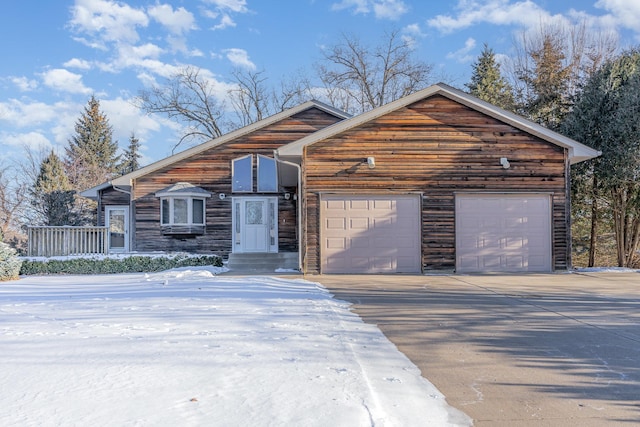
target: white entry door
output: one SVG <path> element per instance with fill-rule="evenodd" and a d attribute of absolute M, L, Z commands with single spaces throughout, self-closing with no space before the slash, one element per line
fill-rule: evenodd
<path fill-rule="evenodd" d="M 234 252 L 278 252 L 277 237 L 277 198 L 273 197 L 237 197 L 233 199 L 233 206 Z"/>
<path fill-rule="evenodd" d="M 107 243 L 109 252 L 128 252 L 129 248 L 129 206 L 107 206 L 105 209 L 105 224 L 108 229 Z"/>

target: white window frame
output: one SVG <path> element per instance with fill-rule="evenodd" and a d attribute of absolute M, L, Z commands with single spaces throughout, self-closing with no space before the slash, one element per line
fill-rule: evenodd
<path fill-rule="evenodd" d="M 258 170 L 257 177 L 257 191 L 263 193 L 278 193 L 278 179 L 277 164 L 275 159 L 270 157 L 258 154 L 257 157 L 257 166 Z M 274 179 L 275 187 L 274 189 L 264 190 L 261 187 L 260 173 L 261 159 L 264 159 L 268 161 L 273 163 L 274 170 L 275 174 Z"/>
<path fill-rule="evenodd" d="M 235 193 L 252 193 L 254 186 L 253 181 L 254 183 L 253 168 L 253 156 L 254 155 L 250 154 L 245 156 L 237 158 L 232 160 L 232 191 Z M 250 175 L 249 179 L 250 187 L 249 189 L 236 189 L 236 182 L 235 178 L 236 174 L 236 164 L 235 163 L 248 158 L 250 159 Z"/>
<path fill-rule="evenodd" d="M 160 202 L 160 220 L 162 226 L 180 225 L 197 226 L 202 226 L 206 225 L 206 199 L 202 197 L 199 197 L 180 195 L 168 197 L 161 197 Z M 180 222 L 180 223 L 175 222 L 175 200 L 187 200 L 187 218 L 188 222 L 184 223 Z M 202 201 L 202 223 L 193 223 L 194 203 L 195 199 Z M 165 201 L 168 201 L 169 205 L 169 222 L 164 222 L 163 207 Z"/>

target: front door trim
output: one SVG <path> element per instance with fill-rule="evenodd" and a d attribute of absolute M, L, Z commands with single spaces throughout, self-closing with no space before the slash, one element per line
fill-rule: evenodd
<path fill-rule="evenodd" d="M 247 196 L 245 197 L 232 197 L 232 253 L 278 253 L 278 198 L 266 196 Z M 251 210 L 255 211 L 251 215 Z"/>
<path fill-rule="evenodd" d="M 129 250 L 129 206 L 123 205 L 110 205 L 105 207 L 105 225 L 107 228 L 107 247 L 109 253 L 118 252 L 127 253 Z M 112 220 L 112 214 L 116 215 L 121 210 L 121 223 Z"/>

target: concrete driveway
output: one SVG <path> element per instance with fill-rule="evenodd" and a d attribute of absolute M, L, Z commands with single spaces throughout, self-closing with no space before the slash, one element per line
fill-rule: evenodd
<path fill-rule="evenodd" d="M 355 310 L 366 322 L 377 324 L 386 336 L 421 369 L 423 375 L 443 392 L 449 403 L 472 417 L 476 426 L 579 426 L 640 425 L 640 273 L 574 273 L 570 274 L 525 275 L 357 276 L 344 275 L 308 276 L 307 279 L 320 282 L 338 298 L 352 302 Z"/>

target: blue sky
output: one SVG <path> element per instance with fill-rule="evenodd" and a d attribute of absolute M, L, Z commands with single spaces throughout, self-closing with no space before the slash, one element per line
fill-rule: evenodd
<path fill-rule="evenodd" d="M 183 65 L 200 66 L 223 92 L 232 82 L 231 73 L 236 67 L 265 72 L 273 84 L 301 70 L 313 74 L 313 64 L 322 58 L 322 49 L 337 43 L 342 33 L 352 34 L 369 44 L 376 44 L 385 32 L 397 30 L 413 44 L 417 57 L 434 65 L 433 83 L 441 80 L 460 88 L 468 81 L 472 64 L 486 42 L 500 55 L 513 56 L 513 38 L 525 31 L 535 31 L 541 22 L 584 23 L 594 31 L 615 31 L 622 47 L 640 44 L 640 0 L 331 0 L 125 0 L 21 0 L 4 2 L 0 22 L 0 95 L 0 166 L 23 157 L 24 147 L 51 149 L 63 154 L 74 125 L 91 95 L 96 94 L 122 148 L 126 147 L 129 135 L 134 131 L 143 144 L 144 164 L 170 155 L 179 134 L 178 126 L 164 117 L 147 115 L 137 110 L 130 102 L 139 92 L 154 82 L 160 83 Z"/>

